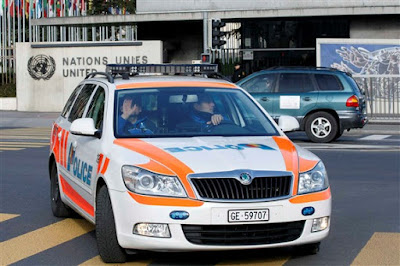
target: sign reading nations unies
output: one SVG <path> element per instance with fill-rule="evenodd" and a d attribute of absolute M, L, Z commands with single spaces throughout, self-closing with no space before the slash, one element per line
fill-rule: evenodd
<path fill-rule="evenodd" d="M 100 43 L 86 42 L 52 43 L 16 43 L 16 50 L 17 84 L 17 110 L 22 111 L 38 111 L 57 112 L 61 111 L 68 98 L 77 85 L 91 72 L 104 72 L 107 64 L 143 64 L 150 63 L 154 64 L 163 62 L 162 55 L 162 41 L 142 41 L 140 42 L 104 42 Z"/>

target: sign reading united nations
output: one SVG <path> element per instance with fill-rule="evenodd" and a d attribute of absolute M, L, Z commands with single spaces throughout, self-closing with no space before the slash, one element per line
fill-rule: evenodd
<path fill-rule="evenodd" d="M 56 64 L 54 59 L 53 57 L 41 54 L 41 55 L 32 56 L 28 61 L 27 68 L 30 75 L 33 79 L 38 80 L 42 79 L 47 80 L 48 80 L 52 77 L 54 73 L 56 68 Z"/>
<path fill-rule="evenodd" d="M 93 72 L 105 72 L 107 64 L 144 64 L 146 63 L 155 64 L 163 62 L 163 50 L 161 41 L 137 41 L 133 42 L 115 41 L 113 42 L 70 42 L 20 43 L 16 43 L 16 64 L 17 111 L 59 112 L 61 111 L 73 90 L 84 80 L 87 75 Z"/>

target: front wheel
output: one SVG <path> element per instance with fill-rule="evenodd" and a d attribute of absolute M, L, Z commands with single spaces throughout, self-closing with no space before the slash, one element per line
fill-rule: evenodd
<path fill-rule="evenodd" d="M 337 121 L 334 116 L 326 112 L 317 112 L 312 114 L 307 118 L 305 126 L 305 130 L 308 137 L 312 142 L 324 143 L 331 142 L 337 135 L 339 130 Z"/>
<path fill-rule="evenodd" d="M 73 213 L 73 211 L 67 206 L 62 202 L 60 192 L 59 180 L 55 163 L 52 164 L 50 179 L 50 187 L 51 185 L 50 191 L 51 205 L 52 211 L 54 216 L 59 217 L 70 217 Z"/>
<path fill-rule="evenodd" d="M 103 261 L 107 263 L 124 263 L 127 259 L 127 255 L 124 249 L 120 247 L 117 239 L 115 223 L 111 202 L 107 186 L 103 185 L 100 189 L 97 196 L 96 201 L 96 234 L 97 242 L 99 253 Z"/>
<path fill-rule="evenodd" d="M 298 255 L 314 255 L 318 253 L 320 249 L 320 242 L 315 243 L 302 245 L 297 247 L 297 251 Z"/>

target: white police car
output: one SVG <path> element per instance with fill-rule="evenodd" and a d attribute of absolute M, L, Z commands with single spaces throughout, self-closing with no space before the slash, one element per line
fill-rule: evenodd
<path fill-rule="evenodd" d="M 296 129 L 299 125 L 294 118 L 281 116 L 278 127 L 264 110 L 248 93 L 231 83 L 218 79 L 203 77 L 215 75 L 216 65 L 108 65 L 106 73 L 92 73 L 74 90 L 60 116 L 53 124 L 49 162 L 51 185 L 51 205 L 54 216 L 63 217 L 70 215 L 72 209 L 96 225 L 96 234 L 100 256 L 106 262 L 124 262 L 127 254 L 141 250 L 164 251 L 193 251 L 247 249 L 299 245 L 307 252 L 317 253 L 320 241 L 328 235 L 331 211 L 331 194 L 325 167 L 319 158 L 291 142 L 282 132 Z M 202 74 L 202 77 L 174 75 L 138 75 L 138 73 Z"/>

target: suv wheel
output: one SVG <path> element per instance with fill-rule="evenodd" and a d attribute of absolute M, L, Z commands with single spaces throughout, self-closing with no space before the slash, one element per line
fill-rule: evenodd
<path fill-rule="evenodd" d="M 338 131 L 334 139 L 335 140 L 339 138 L 343 135 L 344 131 L 345 130 L 342 129 L 338 130 Z"/>
<path fill-rule="evenodd" d="M 127 255 L 124 249 L 120 247 L 117 239 L 115 223 L 111 202 L 109 195 L 107 186 L 103 185 L 100 189 L 97 196 L 96 201 L 96 234 L 97 242 L 99 253 L 103 261 L 107 263 L 124 263 L 127 259 Z"/>
<path fill-rule="evenodd" d="M 307 118 L 305 128 L 306 133 L 309 139 L 314 142 L 325 143 L 330 142 L 334 139 L 338 132 L 338 125 L 336 119 L 330 114 L 326 112 L 317 112 L 312 114 Z"/>
<path fill-rule="evenodd" d="M 51 168 L 50 185 L 51 186 L 50 191 L 51 206 L 52 210 L 54 216 L 59 217 L 69 217 L 72 215 L 73 211 L 67 206 L 62 202 L 59 187 L 59 180 L 55 163 L 53 163 Z"/>

